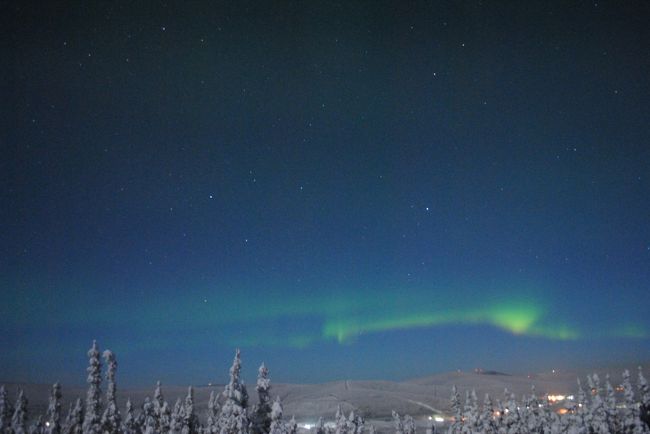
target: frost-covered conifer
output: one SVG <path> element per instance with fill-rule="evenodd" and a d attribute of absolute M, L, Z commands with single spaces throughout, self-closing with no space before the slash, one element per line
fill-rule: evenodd
<path fill-rule="evenodd" d="M 489 395 L 486 392 L 485 396 L 482 410 L 479 421 L 479 432 L 487 434 L 494 434 L 496 431 L 496 426 L 494 420 L 494 408 L 493 403 Z"/>
<path fill-rule="evenodd" d="M 616 400 L 614 390 L 611 384 L 609 375 L 607 373 L 605 383 L 605 396 L 603 401 L 604 405 L 606 420 L 609 432 L 615 433 L 619 431 L 618 420 L 618 412 L 616 406 Z"/>
<path fill-rule="evenodd" d="M 455 385 L 452 385 L 451 402 L 451 408 L 454 418 L 453 422 L 449 427 L 448 434 L 456 434 L 461 432 L 462 426 L 462 409 L 460 400 L 460 396 Z"/>
<path fill-rule="evenodd" d="M 589 408 L 591 423 L 591 428 L 595 434 L 608 434 L 609 432 L 606 414 L 605 410 L 605 406 L 600 394 L 600 381 L 598 376 L 595 372 L 591 377 L 587 376 L 589 386 L 591 390 L 591 403 Z"/>
<path fill-rule="evenodd" d="M 140 425 L 144 434 L 154 434 L 156 431 L 156 420 L 154 406 L 149 397 L 147 396 L 144 401 L 140 417 Z"/>
<path fill-rule="evenodd" d="M 515 434 L 523 431 L 521 424 L 521 420 L 519 410 L 514 393 L 511 393 L 506 407 L 506 414 L 504 418 L 504 428 L 508 434 Z"/>
<path fill-rule="evenodd" d="M 405 434 L 415 434 L 416 432 L 416 428 L 414 419 L 409 415 L 405 415 L 403 419 L 403 424 L 402 422 L 404 433 Z"/>
<path fill-rule="evenodd" d="M 475 390 L 472 390 L 471 393 L 467 390 L 466 390 L 462 432 L 466 434 L 470 434 L 474 432 L 478 431 L 478 409 L 477 398 Z"/>
<path fill-rule="evenodd" d="M 159 421 L 159 432 L 162 434 L 167 434 L 171 433 L 172 422 L 171 411 L 167 402 L 163 401 L 162 407 L 160 408 Z"/>
<path fill-rule="evenodd" d="M 44 434 L 44 427 L 45 429 L 44 419 L 42 415 L 39 415 L 38 417 L 30 427 L 29 429 L 29 433 L 32 434 Z"/>
<path fill-rule="evenodd" d="M 105 409 L 102 415 L 101 424 L 103 432 L 114 433 L 118 431 L 121 427 L 121 417 L 116 400 L 116 378 L 117 362 L 113 352 L 109 350 L 105 350 L 103 353 L 103 357 L 107 365 L 107 371 L 106 375 L 107 383 L 106 402 Z"/>
<path fill-rule="evenodd" d="M 156 387 L 154 393 L 152 402 L 155 420 L 156 420 L 156 426 L 159 427 L 162 408 L 164 404 L 164 399 L 161 388 L 161 382 L 157 380 Z"/>
<path fill-rule="evenodd" d="M 218 433 L 219 407 L 216 396 L 215 391 L 211 391 L 208 403 L 207 423 L 204 430 L 208 433 Z"/>
<path fill-rule="evenodd" d="M 271 421 L 271 410 L 270 385 L 269 372 L 264 363 L 258 368 L 258 375 L 256 387 L 259 402 L 255 408 L 252 418 L 252 434 L 261 434 L 269 432 Z"/>
<path fill-rule="evenodd" d="M 14 434 L 27 434 L 27 428 L 26 426 L 28 418 L 27 407 L 28 402 L 26 398 L 22 389 L 20 389 L 18 394 L 12 419 L 12 422 L 11 426 Z"/>
<path fill-rule="evenodd" d="M 398 413 L 394 411 L 392 411 L 392 416 L 395 432 L 395 434 L 404 434 L 404 427 L 401 419 Z"/>
<path fill-rule="evenodd" d="M 292 415 L 292 417 L 288 423 L 287 429 L 288 433 L 289 434 L 297 434 L 297 432 L 298 426 L 296 421 L 295 416 Z"/>
<path fill-rule="evenodd" d="M 324 421 L 322 417 L 319 417 L 318 421 L 315 428 L 316 428 L 316 434 L 327 434 L 327 431 L 325 426 Z"/>
<path fill-rule="evenodd" d="M 640 365 L 638 368 L 638 381 L 637 386 L 639 391 L 641 404 L 647 408 L 650 408 L 650 388 L 646 379 L 643 374 L 642 368 Z"/>
<path fill-rule="evenodd" d="M 59 434 L 61 431 L 61 396 L 62 398 L 61 389 L 59 383 L 55 383 L 52 387 L 45 419 L 45 426 L 44 430 L 46 434 Z"/>
<path fill-rule="evenodd" d="M 181 398 L 177 398 L 177 399 L 173 408 L 171 416 L 171 431 L 174 433 L 180 433 L 183 425 L 184 415 L 184 410 Z"/>
<path fill-rule="evenodd" d="M 344 416 L 341 418 L 342 432 L 345 432 L 349 434 L 358 434 L 363 432 L 365 425 L 365 421 L 361 416 L 357 416 L 352 409 L 347 419 L 346 420 Z"/>
<path fill-rule="evenodd" d="M 282 419 L 283 417 L 283 409 L 281 403 L 279 395 L 273 403 L 272 407 L 271 418 L 270 434 L 287 434 L 287 429 Z"/>
<path fill-rule="evenodd" d="M 198 418 L 194 412 L 194 403 L 193 390 L 192 386 L 188 386 L 188 393 L 185 399 L 183 409 L 183 423 L 181 431 L 182 434 L 194 434 L 198 432 L 199 425 Z"/>
<path fill-rule="evenodd" d="M 347 433 L 347 420 L 341 408 L 340 403 L 338 406 L 337 404 L 337 409 L 335 415 L 335 434 L 343 434 Z"/>
<path fill-rule="evenodd" d="M 622 385 L 624 390 L 625 408 L 623 409 L 622 432 L 626 434 L 640 434 L 644 432 L 644 427 L 640 419 L 640 416 L 638 404 L 635 400 L 634 393 L 630 380 L 630 374 L 628 370 L 623 371 L 623 381 Z"/>
<path fill-rule="evenodd" d="M 81 434 L 83 431 L 83 416 L 84 418 L 83 403 L 81 398 L 77 398 L 66 419 L 66 426 L 64 432 L 67 434 Z"/>
<path fill-rule="evenodd" d="M 135 416 L 133 406 L 131 400 L 127 399 L 126 403 L 125 412 L 125 416 L 124 420 L 123 427 L 124 434 L 140 434 L 141 432 Z"/>
<path fill-rule="evenodd" d="M 13 413 L 13 407 L 9 401 L 6 390 L 3 384 L 0 388 L 0 433 L 5 433 L 10 429 L 11 425 L 11 421 Z"/>
<path fill-rule="evenodd" d="M 640 417 L 642 421 L 646 425 L 646 429 L 650 432 L 650 388 L 646 379 L 643 374 L 641 365 L 638 368 L 638 379 L 637 386 L 639 391 L 640 399 Z"/>
<path fill-rule="evenodd" d="M 83 428 L 84 434 L 99 434 L 101 431 L 100 421 L 101 423 L 101 363 L 99 357 L 99 353 L 96 341 L 94 341 L 87 354 L 89 358 L 89 365 L 87 369 L 88 374 L 87 379 L 89 386 L 87 392 L 85 407 L 84 423 Z"/>
<path fill-rule="evenodd" d="M 246 411 L 248 400 L 248 396 L 245 385 L 240 379 L 241 364 L 240 351 L 241 350 L 237 349 L 230 371 L 230 381 L 225 387 L 223 394 L 225 401 L 222 407 L 219 422 L 219 426 L 221 434 L 248 434 L 249 422 Z"/>

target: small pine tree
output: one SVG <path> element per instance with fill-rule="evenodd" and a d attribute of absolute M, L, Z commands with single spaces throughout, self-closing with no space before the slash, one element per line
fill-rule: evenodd
<path fill-rule="evenodd" d="M 489 395 L 486 392 L 484 400 L 483 409 L 480 418 L 479 427 L 480 427 L 479 431 L 488 434 L 494 434 L 496 431 L 496 427 L 494 421 L 494 408 L 493 403 Z"/>
<path fill-rule="evenodd" d="M 409 415 L 405 415 L 403 419 L 403 424 L 404 434 L 415 434 L 416 432 L 416 428 L 414 419 Z"/>
<path fill-rule="evenodd" d="M 618 416 L 618 411 L 616 405 L 616 400 L 615 396 L 614 389 L 611 384 L 609 375 L 607 373 L 605 384 L 605 395 L 604 404 L 607 426 L 608 424 L 608 429 L 611 433 L 615 433 L 619 431 Z"/>
<path fill-rule="evenodd" d="M 644 432 L 644 427 L 640 419 L 640 416 L 638 404 L 635 400 L 634 393 L 630 379 L 630 374 L 628 370 L 623 371 L 623 381 L 622 385 L 624 390 L 625 407 L 623 413 L 622 428 L 622 432 L 626 434 L 640 434 Z"/>
<path fill-rule="evenodd" d="M 287 429 L 282 419 L 283 417 L 283 409 L 281 403 L 279 395 L 273 403 L 272 407 L 271 418 L 270 434 L 287 434 Z"/>
<path fill-rule="evenodd" d="M 118 431 L 121 426 L 121 417 L 116 400 L 116 381 L 117 361 L 111 350 L 105 350 L 103 353 L 103 357 L 107 365 L 107 370 L 106 377 L 107 381 L 106 404 L 104 412 L 101 419 L 101 425 L 104 432 L 113 433 Z"/>
<path fill-rule="evenodd" d="M 181 432 L 183 434 L 193 434 L 197 433 L 199 426 L 197 417 L 194 412 L 194 403 L 193 390 L 192 386 L 188 386 L 188 393 L 185 399 L 183 407 L 183 416 Z"/>
<path fill-rule="evenodd" d="M 327 434 L 327 430 L 325 426 L 324 421 L 322 417 L 319 417 L 318 421 L 316 425 L 316 434 Z"/>
<path fill-rule="evenodd" d="M 453 415 L 454 418 L 452 423 L 449 427 L 448 434 L 457 434 L 461 432 L 462 426 L 462 409 L 460 400 L 460 396 L 455 385 L 452 385 L 452 390 L 450 402 Z"/>
<path fill-rule="evenodd" d="M 55 383 L 52 388 L 45 420 L 45 428 L 44 430 L 46 434 L 59 434 L 61 431 L 61 396 L 62 398 L 61 389 L 59 383 Z"/>
<path fill-rule="evenodd" d="M 395 434 L 405 434 L 404 429 L 404 427 L 401 419 L 398 413 L 394 411 L 392 411 L 392 415 L 393 423 L 395 431 Z"/>
<path fill-rule="evenodd" d="M 162 434 L 168 434 L 171 432 L 172 422 L 171 411 L 167 402 L 164 401 L 160 409 L 159 420 L 159 432 Z"/>
<path fill-rule="evenodd" d="M 335 434 L 346 434 L 348 426 L 347 425 L 347 420 L 341 408 L 340 403 L 337 407 L 337 410 L 335 414 Z"/>
<path fill-rule="evenodd" d="M 288 423 L 287 429 L 288 433 L 289 434 L 297 434 L 298 426 L 294 415 L 292 417 Z"/>
<path fill-rule="evenodd" d="M 133 406 L 131 400 L 127 398 L 125 410 L 125 415 L 123 427 L 124 434 L 140 434 L 141 432 L 140 427 L 135 416 Z"/>
<path fill-rule="evenodd" d="M 13 412 L 14 412 L 13 407 L 9 401 L 7 393 L 4 384 L 0 388 L 0 433 L 5 433 L 10 429 Z"/>
<path fill-rule="evenodd" d="M 77 398 L 66 419 L 66 425 L 65 434 L 82 434 L 83 430 L 84 413 L 83 408 L 83 403 L 81 398 Z"/>
<path fill-rule="evenodd" d="M 100 425 L 101 419 L 101 365 L 97 343 L 94 340 L 92 346 L 88 351 L 89 363 L 87 370 L 88 374 L 87 381 L 89 385 L 87 393 L 84 420 L 84 424 L 83 428 L 84 434 L 101 434 L 101 429 Z"/>
<path fill-rule="evenodd" d="M 183 424 L 184 414 L 184 410 L 182 400 L 178 397 L 172 410 L 171 419 L 172 422 L 171 427 L 171 431 L 174 433 L 180 433 Z"/>
<path fill-rule="evenodd" d="M 225 401 L 222 407 L 219 420 L 219 427 L 221 434 L 248 434 L 249 420 L 246 412 L 248 400 L 248 396 L 246 388 L 240 378 L 241 365 L 240 350 L 237 349 L 234 357 L 233 364 L 230 369 L 230 381 L 225 387 L 223 394 Z"/>
<path fill-rule="evenodd" d="M 18 394 L 12 419 L 12 423 L 11 426 L 14 434 L 26 434 L 27 430 L 26 426 L 28 418 L 28 411 L 27 407 L 28 403 L 27 398 L 26 398 L 22 389 L 20 389 Z"/>
<path fill-rule="evenodd" d="M 270 386 L 269 371 L 263 363 L 258 370 L 258 375 L 256 387 L 259 402 L 256 407 L 252 417 L 253 421 L 252 430 L 252 434 L 263 434 L 269 432 L 271 421 L 271 410 Z"/>
<path fill-rule="evenodd" d="M 29 433 L 32 434 L 44 434 L 45 430 L 44 419 L 42 415 L 39 415 L 38 417 L 30 427 L 29 429 Z"/>
<path fill-rule="evenodd" d="M 641 365 L 638 368 L 638 380 L 637 385 L 640 397 L 640 418 L 645 424 L 648 430 L 650 431 L 650 388 L 646 379 L 643 374 Z"/>
<path fill-rule="evenodd" d="M 589 408 L 591 415 L 591 427 L 595 434 L 609 434 L 606 412 L 604 403 L 600 395 L 601 392 L 599 376 L 595 373 L 590 378 L 588 375 L 588 383 L 592 391 L 591 404 Z"/>
<path fill-rule="evenodd" d="M 144 401 L 140 417 L 140 425 L 142 426 L 142 430 L 144 434 L 154 434 L 156 431 L 156 419 L 155 415 L 154 406 L 149 397 L 147 396 Z"/>
<path fill-rule="evenodd" d="M 219 412 L 219 405 L 217 401 L 216 395 L 214 390 L 211 391 L 208 403 L 208 415 L 207 419 L 206 432 L 209 433 L 214 434 L 219 432 L 218 428 Z"/>
<path fill-rule="evenodd" d="M 162 407 L 164 403 L 164 399 L 161 388 L 161 382 L 157 380 L 156 387 L 154 393 L 152 402 L 155 420 L 157 429 L 159 430 Z"/>

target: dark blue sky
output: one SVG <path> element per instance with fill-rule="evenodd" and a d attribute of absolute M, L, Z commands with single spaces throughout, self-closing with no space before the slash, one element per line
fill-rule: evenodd
<path fill-rule="evenodd" d="M 130 384 L 223 382 L 235 347 L 241 346 L 248 380 L 263 359 L 277 381 L 321 381 L 346 377 L 398 379 L 445 370 L 478 367 L 520 372 L 595 363 L 636 362 L 650 358 L 650 96 L 650 5 L 646 2 L 283 2 L 170 2 L 135 5 L 131 2 L 3 3 L 1 158 L 0 163 L 0 380 L 83 382 L 86 350 L 94 337 L 117 353 L 122 381 Z"/>

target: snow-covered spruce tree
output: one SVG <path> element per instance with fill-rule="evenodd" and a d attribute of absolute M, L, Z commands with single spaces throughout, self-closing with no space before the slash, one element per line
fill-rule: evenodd
<path fill-rule="evenodd" d="M 11 427 L 14 434 L 27 434 L 27 429 L 28 411 L 27 406 L 28 402 L 26 398 L 22 389 L 19 390 L 12 419 Z"/>
<path fill-rule="evenodd" d="M 619 424 L 618 411 L 616 405 L 616 401 L 614 389 L 611 384 L 609 375 L 607 373 L 605 380 L 605 391 L 604 406 L 606 418 L 606 422 L 610 433 L 615 433 L 620 431 Z"/>
<path fill-rule="evenodd" d="M 105 350 L 102 355 L 107 365 L 107 371 L 106 375 L 107 383 L 106 402 L 104 411 L 101 420 L 101 426 L 104 433 L 116 433 L 120 431 L 121 427 L 121 417 L 116 400 L 116 378 L 117 362 L 113 352 L 109 350 Z"/>
<path fill-rule="evenodd" d="M 486 393 L 485 396 L 482 411 L 479 420 L 479 432 L 487 434 L 496 434 L 496 425 L 494 419 L 494 406 L 489 394 Z"/>
<path fill-rule="evenodd" d="M 365 425 L 365 420 L 360 416 L 355 414 L 353 410 L 352 410 L 349 415 L 347 423 L 347 429 L 348 433 L 353 434 L 360 434 L 364 431 Z"/>
<path fill-rule="evenodd" d="M 237 349 L 234 357 L 233 364 L 230 369 L 230 381 L 225 387 L 223 394 L 225 401 L 222 407 L 219 419 L 219 428 L 221 434 L 248 434 L 249 422 L 246 411 L 248 402 L 248 396 L 246 388 L 240 378 L 241 365 L 240 350 Z"/>
<path fill-rule="evenodd" d="M 183 407 L 183 416 L 182 423 L 181 434 L 194 434 L 198 432 L 199 427 L 198 418 L 194 412 L 194 403 L 193 390 L 192 386 L 188 386 L 188 393 L 185 399 Z"/>
<path fill-rule="evenodd" d="M 180 398 L 177 398 L 171 414 L 171 432 L 176 434 L 180 433 L 182 428 L 184 417 L 184 409 L 182 401 Z"/>
<path fill-rule="evenodd" d="M 214 389 L 210 394 L 208 404 L 207 423 L 205 427 L 205 432 L 213 434 L 218 432 L 219 406 Z"/>
<path fill-rule="evenodd" d="M 409 415 L 405 415 L 402 423 L 404 431 L 404 434 L 415 434 L 416 432 L 416 428 L 414 419 Z"/>
<path fill-rule="evenodd" d="M 162 434 L 169 434 L 171 431 L 172 422 L 171 411 L 168 404 L 165 400 L 160 410 L 159 419 L 159 432 Z"/>
<path fill-rule="evenodd" d="M 61 389 L 59 383 L 55 383 L 52 387 L 45 419 L 45 425 L 44 432 L 47 434 L 59 434 L 61 431 L 61 396 L 62 398 Z"/>
<path fill-rule="evenodd" d="M 574 413 L 572 415 L 573 423 L 571 424 L 575 429 L 581 433 L 589 431 L 591 424 L 591 415 L 589 411 L 588 406 L 586 395 L 581 382 L 579 378 L 577 380 L 578 389 L 577 396 L 577 406 Z"/>
<path fill-rule="evenodd" d="M 641 365 L 638 368 L 638 380 L 637 385 L 640 397 L 640 416 L 641 420 L 645 423 L 647 430 L 650 430 L 650 388 L 646 379 L 643 374 Z"/>
<path fill-rule="evenodd" d="M 5 433 L 10 429 L 11 425 L 11 421 L 13 413 L 13 407 L 10 402 L 4 385 L 0 386 L 0 433 Z"/>
<path fill-rule="evenodd" d="M 455 385 L 452 385 L 452 390 L 450 402 L 453 415 L 454 419 L 450 425 L 448 431 L 449 434 L 457 434 L 461 432 L 462 426 L 462 409 L 460 400 L 460 396 Z"/>
<path fill-rule="evenodd" d="M 83 404 L 81 398 L 77 398 L 73 406 L 71 406 L 69 414 L 66 418 L 66 422 L 63 431 L 66 434 L 81 434 L 83 431 L 83 415 L 84 417 Z"/>
<path fill-rule="evenodd" d="M 346 434 L 347 432 L 347 420 L 341 408 L 340 403 L 338 406 L 337 404 L 337 409 L 335 415 L 335 434 Z"/>
<path fill-rule="evenodd" d="M 465 404 L 463 418 L 463 426 L 461 432 L 465 434 L 470 434 L 478 431 L 478 408 L 476 392 L 472 389 L 471 393 L 466 389 L 465 398 Z"/>
<path fill-rule="evenodd" d="M 153 404 L 148 396 L 146 396 L 142 406 L 139 423 L 142 428 L 142 432 L 145 434 L 152 434 L 156 433 L 156 421 L 154 408 Z"/>
<path fill-rule="evenodd" d="M 287 434 L 287 429 L 282 419 L 283 417 L 283 410 L 279 396 L 278 395 L 272 405 L 271 422 L 269 434 Z"/>
<path fill-rule="evenodd" d="M 129 397 L 126 402 L 125 411 L 125 416 L 123 426 L 123 430 L 124 434 L 141 434 L 140 428 L 134 413 L 133 405 Z"/>
<path fill-rule="evenodd" d="M 83 429 L 84 434 L 99 434 L 101 431 L 101 391 L 100 387 L 101 383 L 101 365 L 98 348 L 96 341 L 94 340 L 92 345 L 87 354 L 89 358 L 89 365 L 87 369 L 88 374 L 87 379 L 89 386 L 87 391 Z"/>
<path fill-rule="evenodd" d="M 630 374 L 628 370 L 623 371 L 623 380 L 622 384 L 624 391 L 625 407 L 623 410 L 621 429 L 624 434 L 640 434 L 644 432 L 644 424 L 641 422 L 640 417 L 639 406 L 635 399 L 633 390 L 630 379 Z"/>
<path fill-rule="evenodd" d="M 44 427 L 45 429 L 44 419 L 42 415 L 39 415 L 30 427 L 29 429 L 29 433 L 32 434 L 44 434 Z"/>
<path fill-rule="evenodd" d="M 506 410 L 506 414 L 503 420 L 505 429 L 508 434 L 516 434 L 524 431 L 521 423 L 521 419 L 518 406 L 516 400 L 515 394 L 511 393 L 509 398 L 507 402 Z"/>
<path fill-rule="evenodd" d="M 316 434 L 329 434 L 329 430 L 326 426 L 322 417 L 319 417 L 315 428 L 316 432 Z"/>
<path fill-rule="evenodd" d="M 164 399 L 161 388 L 161 382 L 157 380 L 156 387 L 154 393 L 152 402 L 155 422 L 156 422 L 156 430 L 159 431 L 161 411 L 164 403 Z"/>
<path fill-rule="evenodd" d="M 289 421 L 287 425 L 287 428 L 288 434 L 297 434 L 298 426 L 296 421 L 295 416 L 292 415 L 292 417 Z"/>
<path fill-rule="evenodd" d="M 258 371 L 258 375 L 256 389 L 258 395 L 259 401 L 254 410 L 252 416 L 252 434 L 261 434 L 268 433 L 270 429 L 271 419 L 271 409 L 270 386 L 269 371 L 263 362 Z"/>
<path fill-rule="evenodd" d="M 395 432 L 395 434 L 404 434 L 404 427 L 401 419 L 398 413 L 393 410 L 392 413 L 392 418 L 394 426 Z"/>
<path fill-rule="evenodd" d="M 605 406 L 601 396 L 600 378 L 595 372 L 590 378 L 588 375 L 588 383 L 592 391 L 591 402 L 589 408 L 591 415 L 591 428 L 595 434 L 609 434 L 609 431 Z"/>

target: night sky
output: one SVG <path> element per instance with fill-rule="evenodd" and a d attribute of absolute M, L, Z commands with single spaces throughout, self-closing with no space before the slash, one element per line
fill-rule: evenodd
<path fill-rule="evenodd" d="M 375 1 L 167 2 L 1 2 L 0 317 L 0 380 L 84 383 L 85 352 L 94 339 L 117 354 L 122 385 L 223 383 L 236 346 L 242 348 L 245 381 L 254 383 L 256 367 L 265 360 L 273 381 L 316 382 L 347 378 L 401 379 L 456 369 L 480 368 L 519 372 L 608 363 L 636 363 L 650 359 L 650 8 L 647 1 L 439 2 Z"/>

